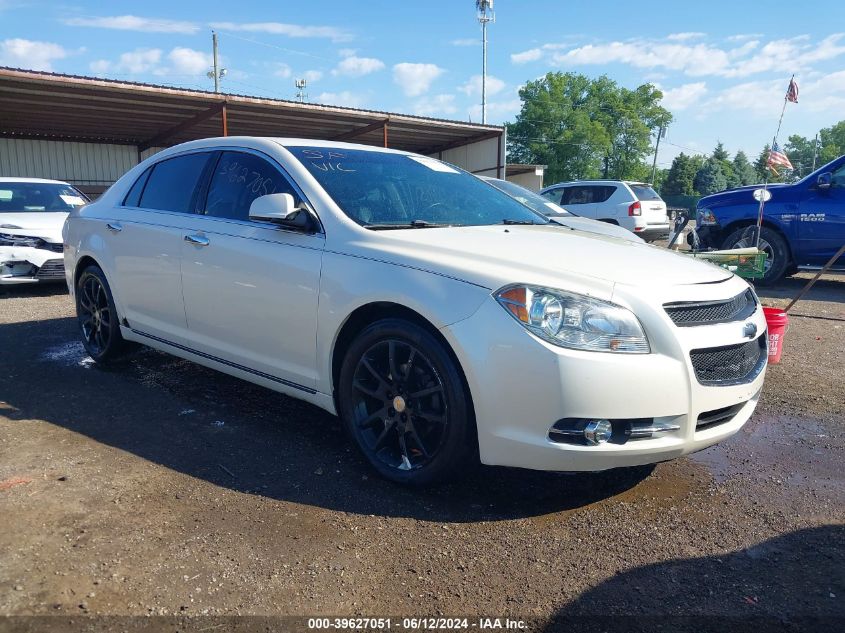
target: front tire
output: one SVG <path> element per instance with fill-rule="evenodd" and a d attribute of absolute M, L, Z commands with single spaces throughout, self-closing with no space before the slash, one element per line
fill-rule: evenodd
<path fill-rule="evenodd" d="M 760 233 L 759 248 L 767 254 L 764 277 L 755 281 L 759 284 L 765 286 L 774 284 L 784 276 L 790 264 L 790 256 L 788 247 L 782 236 L 774 230 L 764 226 Z M 724 249 L 743 248 L 752 247 L 755 243 L 756 226 L 748 226 L 732 232 L 724 241 L 722 247 Z"/>
<path fill-rule="evenodd" d="M 360 451 L 380 475 L 395 482 L 415 486 L 423 486 L 451 479 L 474 463 L 475 436 L 468 396 L 456 364 L 442 343 L 425 329 L 414 323 L 399 319 L 385 319 L 372 324 L 357 336 L 346 353 L 341 369 L 338 391 L 339 412 L 346 429 Z"/>
<path fill-rule="evenodd" d="M 110 288 L 103 272 L 97 265 L 91 265 L 84 270 L 78 279 L 75 293 L 77 317 L 82 336 L 83 346 L 94 361 L 100 364 L 106 364 L 118 358 L 126 350 L 126 343 L 121 335 L 117 313 Z"/>

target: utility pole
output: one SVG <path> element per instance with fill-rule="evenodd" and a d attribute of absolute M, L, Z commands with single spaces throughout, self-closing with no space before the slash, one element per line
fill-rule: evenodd
<path fill-rule="evenodd" d="M 483 62 L 482 73 L 482 124 L 486 124 L 486 88 L 487 66 L 487 25 L 491 22 L 495 22 L 495 15 L 493 11 L 493 0 L 476 0 L 477 18 L 482 27 Z"/>
<path fill-rule="evenodd" d="M 816 170 L 816 166 L 817 155 L 818 149 L 818 133 L 817 133 L 814 140 L 814 151 L 812 167 L 811 172 Z"/>
<path fill-rule="evenodd" d="M 656 167 L 659 148 L 660 140 L 661 138 L 665 137 L 666 131 L 666 127 L 663 125 L 661 125 L 658 132 L 653 162 L 653 167 L 651 180 L 651 184 L 654 185 L 656 177 Z"/>
<path fill-rule="evenodd" d="M 213 58 L 214 91 L 215 93 L 219 93 L 219 79 L 218 48 L 218 37 L 216 32 L 212 30 Z"/>
<path fill-rule="evenodd" d="M 214 93 L 220 93 L 219 84 L 219 80 L 226 76 L 228 70 L 219 68 L 218 49 L 218 37 L 216 32 L 212 31 L 213 61 L 213 70 L 208 71 L 206 75 L 214 81 Z"/>

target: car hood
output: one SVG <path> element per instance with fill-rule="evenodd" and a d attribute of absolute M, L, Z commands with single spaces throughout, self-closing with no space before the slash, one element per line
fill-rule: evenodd
<path fill-rule="evenodd" d="M 572 215 L 574 216 L 561 216 L 549 217 L 550 221 L 566 227 L 587 232 L 592 234 L 596 234 L 613 237 L 642 244 L 643 240 L 640 237 L 620 226 L 608 223 L 581 217 Z"/>
<path fill-rule="evenodd" d="M 38 237 L 52 243 L 62 243 L 62 227 L 68 215 L 66 212 L 22 212 L 20 213 L 0 213 L 0 233 L 31 236 Z"/>
<path fill-rule="evenodd" d="M 639 287 L 659 287 L 719 282 L 733 277 L 729 271 L 669 250 L 644 243 L 550 225 L 483 226 L 413 229 L 377 232 L 378 238 L 367 242 L 367 250 L 374 249 L 365 256 L 428 270 L 494 289 L 506 284 L 519 282 L 557 287 L 596 289 L 595 296 L 608 295 L 616 283 Z"/>
<path fill-rule="evenodd" d="M 753 192 L 758 189 L 763 188 L 762 184 L 754 185 L 743 186 L 715 193 L 700 199 L 697 205 L 698 208 L 703 208 L 723 205 L 729 203 L 734 203 L 738 201 L 745 202 L 756 202 L 753 197 Z M 791 185 L 783 183 L 773 183 L 765 186 L 774 196 L 777 191 L 783 189 L 790 187 Z"/>

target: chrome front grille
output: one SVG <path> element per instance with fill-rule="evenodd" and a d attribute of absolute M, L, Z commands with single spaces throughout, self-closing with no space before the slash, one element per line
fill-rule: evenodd
<path fill-rule="evenodd" d="M 681 327 L 686 327 L 736 321 L 746 319 L 755 312 L 757 303 L 752 291 L 749 289 L 729 300 L 690 302 L 677 302 L 664 304 L 664 309 L 675 324 Z"/>
<path fill-rule="evenodd" d="M 762 370 L 766 363 L 767 355 L 766 332 L 755 340 L 744 343 L 714 348 L 697 349 L 690 351 L 690 358 L 698 381 L 704 385 L 722 385 L 741 384 L 751 382 Z"/>
<path fill-rule="evenodd" d="M 37 270 L 36 277 L 41 280 L 51 280 L 64 279 L 65 273 L 63 259 L 52 259 L 47 261 Z"/>

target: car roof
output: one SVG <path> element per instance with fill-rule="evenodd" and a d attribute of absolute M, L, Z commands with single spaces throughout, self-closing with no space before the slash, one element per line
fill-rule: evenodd
<path fill-rule="evenodd" d="M 56 184 L 70 186 L 69 183 L 62 181 L 47 179 L 23 177 L 0 177 L 0 183 L 31 183 Z"/>
<path fill-rule="evenodd" d="M 266 147 L 268 143 L 274 143 L 286 147 L 321 147 L 337 149 L 360 150 L 375 152 L 408 155 L 412 153 L 400 150 L 360 144 L 312 139 L 276 137 L 248 136 L 228 136 L 226 137 L 213 137 L 194 140 L 167 148 L 158 154 L 152 155 L 165 157 L 186 150 L 202 149 L 207 147 L 246 146 L 253 145 Z"/>
<path fill-rule="evenodd" d="M 562 186 L 583 185 L 607 185 L 611 184 L 615 185 L 622 184 L 640 186 L 652 186 L 651 184 L 643 182 L 636 181 L 601 179 L 587 179 L 583 180 L 579 180 L 562 182 L 547 186 L 543 189 L 549 189 Z"/>

